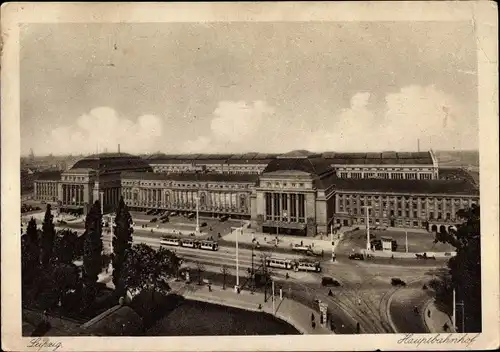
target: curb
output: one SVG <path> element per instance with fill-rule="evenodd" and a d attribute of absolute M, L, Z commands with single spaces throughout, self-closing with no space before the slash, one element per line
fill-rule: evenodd
<path fill-rule="evenodd" d="M 430 328 L 427 321 L 426 315 L 426 311 L 427 311 L 430 304 L 434 302 L 435 299 L 434 298 L 430 298 L 424 305 L 424 307 L 421 313 L 421 316 L 423 320 L 424 324 L 424 325 L 429 333 L 433 333 Z"/>
<path fill-rule="evenodd" d="M 392 319 L 392 316 L 390 312 L 390 309 L 392 302 L 394 294 L 399 290 L 396 289 L 391 293 L 387 302 L 386 312 L 386 316 L 387 314 L 389 324 L 394 333 L 399 333 L 397 328 L 395 324 Z"/>

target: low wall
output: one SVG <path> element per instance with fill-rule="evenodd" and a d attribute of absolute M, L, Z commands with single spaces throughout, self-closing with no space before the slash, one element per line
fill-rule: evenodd
<path fill-rule="evenodd" d="M 368 251 L 364 250 L 365 255 L 370 255 L 374 257 L 387 258 L 391 258 L 391 257 L 395 258 L 406 259 L 417 259 L 417 254 L 422 256 L 426 253 L 428 259 L 433 257 L 437 259 L 438 258 L 444 259 L 450 258 L 456 255 L 456 252 L 421 252 L 416 253 L 396 252 L 372 251 Z"/>

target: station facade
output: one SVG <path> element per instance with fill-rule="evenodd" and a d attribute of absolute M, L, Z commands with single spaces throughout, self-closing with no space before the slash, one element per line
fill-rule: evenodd
<path fill-rule="evenodd" d="M 62 210 L 83 209 L 97 199 L 101 200 L 105 212 L 113 211 L 121 195 L 132 210 L 162 209 L 187 213 L 196 211 L 196 201 L 201 215 L 217 217 L 225 215 L 234 218 L 250 220 L 251 226 L 259 232 L 311 236 L 328 233 L 331 226 L 360 226 L 366 224 L 367 213 L 371 226 L 401 227 L 445 231 L 456 224 L 456 211 L 479 202 L 478 186 L 466 178 L 440 180 L 438 165 L 432 152 L 418 153 L 328 153 L 316 154 L 301 150 L 279 155 L 261 154 L 254 153 L 237 155 L 208 156 L 204 155 L 158 156 L 143 159 L 126 154 L 114 155 L 101 155 L 83 159 L 55 180 L 38 180 L 35 184 L 35 197 L 41 199 L 56 198 Z M 47 186 L 50 191 L 46 197 Z"/>

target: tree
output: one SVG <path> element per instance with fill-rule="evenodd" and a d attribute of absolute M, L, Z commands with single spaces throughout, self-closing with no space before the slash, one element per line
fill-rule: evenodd
<path fill-rule="evenodd" d="M 121 196 L 116 212 L 115 225 L 113 228 L 113 261 L 113 281 L 119 292 L 123 290 L 121 283 L 121 272 L 126 258 L 126 254 L 132 245 L 132 237 L 133 229 L 132 225 L 133 221 L 128 209 Z"/>
<path fill-rule="evenodd" d="M 84 296 L 84 307 L 90 305 L 94 298 L 97 291 L 97 282 L 98 276 L 101 271 L 101 266 L 102 260 L 101 256 L 103 248 L 102 239 L 102 218 L 100 202 L 96 201 L 92 206 L 86 218 L 85 227 L 85 235 L 83 263 L 84 271 L 83 271 L 85 291 Z"/>
<path fill-rule="evenodd" d="M 222 265 L 221 269 L 220 269 L 223 276 L 223 290 L 227 289 L 226 288 L 226 280 L 227 276 L 229 273 L 229 269 L 227 265 Z"/>
<path fill-rule="evenodd" d="M 451 285 L 444 285 L 445 289 L 448 289 L 448 298 L 452 295 L 452 290 L 455 289 L 457 301 L 463 301 L 464 313 L 464 325 L 462 328 L 464 332 L 481 332 L 482 328 L 481 319 L 482 319 L 481 308 L 481 268 L 480 245 L 480 206 L 473 205 L 470 209 L 462 209 L 457 212 L 457 217 L 463 222 L 457 226 L 456 231 L 450 231 L 436 237 L 436 241 L 449 243 L 456 248 L 456 256 L 451 258 L 448 263 L 449 273 L 451 277 Z"/>
<path fill-rule="evenodd" d="M 31 218 L 28 224 L 26 235 L 21 236 L 22 254 L 22 269 L 23 281 L 29 284 L 36 275 L 39 268 L 40 250 L 38 232 L 35 219 Z"/>
<path fill-rule="evenodd" d="M 48 266 L 53 254 L 54 243 L 55 237 L 55 228 L 53 222 L 53 216 L 51 212 L 51 205 L 47 204 L 44 220 L 42 227 L 41 248 L 42 249 L 41 254 L 42 264 L 45 268 Z"/>
<path fill-rule="evenodd" d="M 126 252 L 125 261 L 122 268 L 121 277 L 121 281 L 125 288 L 131 292 L 151 291 L 152 302 L 154 299 L 154 294 L 158 293 L 166 295 L 171 289 L 167 280 L 176 275 L 179 265 L 179 258 L 171 251 L 163 247 L 156 250 L 149 246 L 141 243 L 133 246 Z"/>
<path fill-rule="evenodd" d="M 202 274 L 205 270 L 205 266 L 201 263 L 199 262 L 195 262 L 198 273 L 198 285 L 201 285 L 202 283 Z"/>
<path fill-rule="evenodd" d="M 77 249 L 79 240 L 77 233 L 66 229 L 58 232 L 55 237 L 54 243 L 53 254 L 53 260 L 59 263 L 70 264 L 78 258 L 79 254 Z"/>

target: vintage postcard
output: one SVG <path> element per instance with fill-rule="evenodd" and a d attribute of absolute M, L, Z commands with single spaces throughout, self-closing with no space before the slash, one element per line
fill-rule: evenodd
<path fill-rule="evenodd" d="M 11 351 L 333 351 L 494 349 L 499 347 L 498 26 L 495 2 L 459 2 L 109 3 L 7 3 L 1 7 L 2 52 L 1 63 L 1 149 L 2 349 Z"/>

